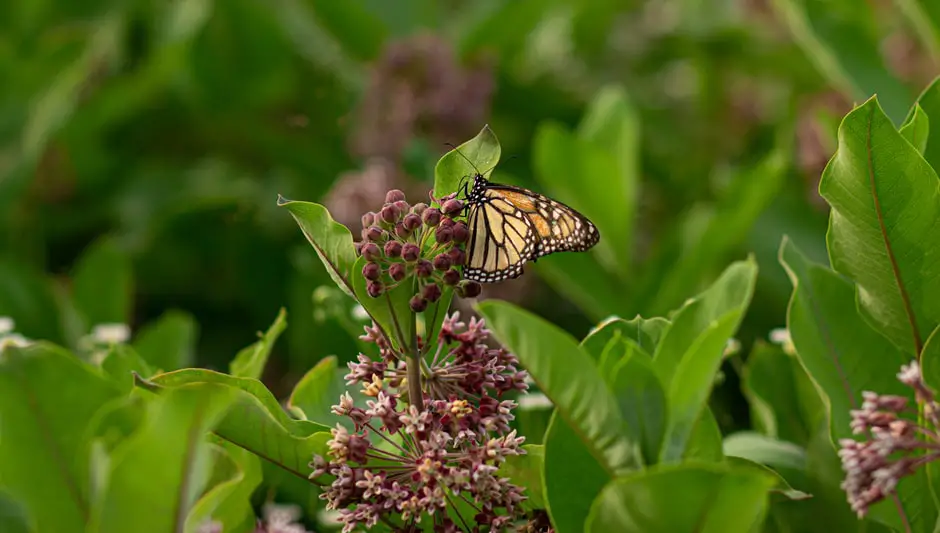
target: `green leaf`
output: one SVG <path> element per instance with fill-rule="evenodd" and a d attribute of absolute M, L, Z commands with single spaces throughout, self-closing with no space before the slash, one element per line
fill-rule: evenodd
<path fill-rule="evenodd" d="M 375 299 L 367 293 L 367 282 L 361 274 L 357 274 L 352 277 L 352 286 L 359 302 L 372 319 L 389 339 L 393 347 L 401 351 L 407 351 L 412 342 L 413 329 L 415 325 L 412 320 L 413 314 L 410 308 L 409 300 L 417 291 L 412 283 L 403 283 Z M 356 262 L 353 268 L 355 272 L 359 273 L 366 262 L 361 256 Z M 444 320 L 442 315 L 439 320 Z"/>
<path fill-rule="evenodd" d="M 186 312 L 175 310 L 171 310 L 166 312 L 155 321 L 144 326 L 139 332 L 133 342 L 133 346 L 143 359 L 153 367 L 165 371 L 169 371 L 193 365 L 198 325 L 193 316 Z"/>
<path fill-rule="evenodd" d="M 538 126 L 533 143 L 533 157 L 535 176 L 547 193 L 582 213 L 596 225 L 602 237 L 596 247 L 588 255 L 594 255 L 611 272 L 629 271 L 630 251 L 624 244 L 632 241 L 632 234 L 627 232 L 632 225 L 633 211 L 630 207 L 635 200 L 621 183 L 623 179 L 620 162 L 615 154 L 603 146 L 578 137 L 559 124 L 546 121 Z M 587 179 L 575 180 L 572 176 L 583 176 Z"/>
<path fill-rule="evenodd" d="M 851 283 L 831 270 L 810 261 L 785 237 L 780 250 L 780 259 L 795 288 L 789 305 L 787 320 L 789 329 L 800 360 L 827 403 L 830 423 L 830 442 L 853 437 L 850 427 L 850 410 L 860 408 L 862 391 L 869 390 L 884 394 L 895 394 L 912 398 L 911 390 L 895 379 L 902 365 L 910 358 L 884 337 L 873 330 L 860 315 L 855 302 L 855 291 Z M 931 524 L 935 514 L 924 477 L 917 475 L 899 485 L 899 499 L 907 517 L 915 523 Z M 887 525 L 903 530 L 894 502 L 888 501 L 874 507 L 884 511 L 872 514 Z"/>
<path fill-rule="evenodd" d="M 624 430 L 632 441 L 638 443 L 645 465 L 654 464 L 658 458 L 665 434 L 668 412 L 666 394 L 652 364 L 652 359 L 631 338 L 621 341 L 634 348 L 614 366 L 611 388 L 620 409 Z"/>
<path fill-rule="evenodd" d="M 258 334 L 261 338 L 251 345 L 241 350 L 230 364 L 230 374 L 237 377 L 260 379 L 267 361 L 278 338 L 287 326 L 286 319 L 286 310 L 282 307 L 274 322 L 264 334 Z"/>
<path fill-rule="evenodd" d="M 932 332 L 925 345 L 920 363 L 924 380 L 933 390 L 940 390 L 940 326 Z"/>
<path fill-rule="evenodd" d="M 752 469 L 734 468 L 723 465 L 700 465 L 692 463 L 643 471 L 616 480 L 607 485 L 594 503 L 585 530 L 590 532 L 647 533 L 665 533 L 693 531 L 703 533 L 750 533 L 766 513 L 768 492 L 777 484 L 773 476 Z"/>
<path fill-rule="evenodd" d="M 528 508 L 543 509 L 545 506 L 542 488 L 542 480 L 544 456 L 544 445 L 524 445 L 525 455 L 507 457 L 505 462 L 501 465 L 498 473 L 499 477 L 508 477 L 511 482 L 524 488 L 528 500 L 524 503 Z"/>
<path fill-rule="evenodd" d="M 910 143 L 906 142 L 882 111 L 875 97 L 846 115 L 839 130 L 839 148 L 823 173 L 819 187 L 820 193 L 832 206 L 827 241 L 833 269 L 857 282 L 858 302 L 866 318 L 897 345 L 912 355 L 919 354 L 926 336 L 940 323 L 940 299 L 931 296 L 940 293 L 940 231 L 935 231 L 940 217 L 940 182 L 937 175 Z"/>
<path fill-rule="evenodd" d="M 557 410 L 552 414 L 544 440 L 544 495 L 546 507 L 556 533 L 579 533 L 584 531 L 584 524 L 594 500 L 608 482 L 614 478 L 593 455 L 578 433 L 559 414 Z M 571 483 L 576 479 L 578 483 Z"/>
<path fill-rule="evenodd" d="M 338 399 L 345 389 L 344 381 L 337 379 L 338 362 L 336 356 L 329 356 L 322 359 L 304 375 L 294 388 L 288 401 L 288 407 L 294 414 L 302 415 L 304 419 L 329 425 L 329 422 L 335 419 L 335 415 L 331 415 L 331 406 L 337 403 Z"/>
<path fill-rule="evenodd" d="M 850 0 L 775 0 L 773 4 L 799 44 L 820 73 L 852 100 L 861 101 L 876 93 L 883 100 L 890 115 L 896 122 L 902 120 L 911 104 L 911 97 L 905 85 L 891 74 L 885 64 L 879 46 L 880 39 L 874 14 L 871 6 Z"/>
<path fill-rule="evenodd" d="M 686 461 L 694 459 L 699 461 L 716 462 L 721 462 L 724 458 L 722 446 L 722 436 L 720 428 L 712 410 L 706 405 L 693 425 L 687 444 L 682 454 L 682 459 Z"/>
<path fill-rule="evenodd" d="M 234 533 L 249 533 L 255 530 L 255 517 L 251 503 L 251 496 L 253 492 L 262 481 L 262 471 L 259 459 L 248 451 L 221 439 L 215 437 L 216 452 L 224 457 L 216 462 L 216 469 L 223 471 L 214 475 L 224 478 L 220 482 L 212 486 L 195 504 L 186 519 L 186 533 L 197 533 L 199 525 L 211 519 L 222 523 L 222 531 Z"/>
<path fill-rule="evenodd" d="M 915 103 L 913 108 L 904 124 L 900 127 L 899 132 L 908 142 L 912 144 L 921 155 L 924 155 L 927 145 L 929 137 L 929 119 L 927 115 L 919 104 Z"/>
<path fill-rule="evenodd" d="M 812 383 L 797 358 L 786 353 L 778 347 L 759 341 L 754 344 L 743 373 L 743 390 L 751 406 L 754 425 L 768 436 L 802 445 L 807 443 L 816 429 L 824 408 Z"/>
<path fill-rule="evenodd" d="M 325 454 L 325 443 L 330 437 L 328 427 L 311 422 L 291 419 L 283 410 L 274 396 L 261 382 L 250 378 L 240 378 L 204 369 L 185 369 L 156 376 L 149 383 L 161 387 L 173 388 L 189 384 L 198 384 L 212 389 L 220 384 L 235 390 L 234 405 L 214 430 L 219 437 L 249 451 L 262 458 L 305 480 L 310 469 L 308 465 L 314 453 Z"/>
<path fill-rule="evenodd" d="M 86 323 L 86 331 L 99 324 L 113 323 L 128 324 L 132 293 L 132 272 L 129 258 L 111 238 L 102 238 L 90 246 L 79 259 L 73 270 L 72 277 L 74 302 Z"/>
<path fill-rule="evenodd" d="M 723 450 L 726 456 L 744 458 L 754 462 L 766 465 L 776 470 L 783 469 L 790 469 L 800 471 L 805 470 L 807 464 L 806 451 L 798 445 L 769 437 L 750 431 L 742 431 L 730 435 L 725 438 L 723 444 Z"/>
<path fill-rule="evenodd" d="M 90 513 L 88 489 L 90 482 L 85 453 L 87 449 L 84 437 L 87 426 L 101 405 L 119 396 L 119 389 L 68 352 L 50 344 L 41 343 L 22 349 L 6 348 L 0 356 L 0 474 L 4 488 L 27 509 L 38 531 L 53 531 L 57 533 L 84 532 Z"/>
<path fill-rule="evenodd" d="M 733 263 L 709 289 L 690 301 L 677 312 L 670 327 L 664 334 L 654 355 L 654 365 L 666 389 L 669 402 L 669 422 L 661 457 L 662 461 L 674 461 L 681 458 L 694 426 L 705 406 L 723 357 L 727 341 L 736 331 L 751 299 L 757 275 L 757 265 L 752 257 L 746 261 Z"/>
<path fill-rule="evenodd" d="M 487 179 L 500 160 L 501 150 L 497 137 L 487 125 L 472 139 L 461 144 L 456 150 L 452 150 L 443 155 L 437 163 L 434 170 L 435 181 L 434 186 L 434 197 L 439 198 L 458 191 L 462 179 L 469 178 L 472 187 L 472 176 L 478 172 L 482 173 Z"/>
<path fill-rule="evenodd" d="M 917 102 L 918 107 L 925 113 L 931 123 L 935 125 L 940 124 L 940 77 L 937 77 L 920 95 Z M 928 137 L 925 150 L 922 152 L 924 157 L 935 171 L 940 168 L 940 134 L 935 134 Z M 907 121 L 911 121 L 911 116 L 909 116 Z M 911 110 L 912 114 L 917 110 Z"/>
<path fill-rule="evenodd" d="M 634 226 L 640 183 L 640 123 L 636 111 L 622 87 L 615 85 L 608 85 L 599 89 L 589 104 L 578 127 L 577 137 L 616 156 L 616 174 L 609 176 L 595 176 L 581 182 L 588 187 L 599 190 L 595 195 L 620 201 L 619 208 L 613 211 L 611 220 L 616 220 L 616 227 L 623 230 L 612 236 L 617 239 L 614 251 L 621 269 L 628 269 L 632 259 Z M 607 194 L 600 194 L 602 188 Z"/>
<path fill-rule="evenodd" d="M 2 490 L 0 490 L 0 531 L 7 533 L 30 533 L 36 529 L 31 524 L 25 508 L 18 502 Z"/>
<path fill-rule="evenodd" d="M 771 494 L 778 494 L 788 500 L 805 500 L 810 499 L 814 496 L 807 493 L 793 488 L 791 484 L 778 472 L 760 463 L 743 457 L 733 456 L 727 456 L 727 463 L 735 468 L 745 470 L 750 469 L 774 477 L 776 481 L 775 485 L 771 490 Z"/>
<path fill-rule="evenodd" d="M 340 289 L 355 298 L 352 282 L 352 277 L 360 273 L 355 268 L 357 257 L 353 242 L 353 238 L 348 228 L 333 220 L 327 209 L 323 206 L 312 202 L 292 201 L 279 196 L 277 202 L 278 206 L 287 208 L 316 252 L 330 276 Z"/>
<path fill-rule="evenodd" d="M 25 264 L 21 264 L 19 259 L 0 258 L 0 316 L 12 317 L 15 321 L 15 328 L 17 332 L 29 338 L 61 341 L 64 342 L 62 327 L 62 313 L 58 305 L 51 285 L 40 272 Z M 87 332 L 82 331 L 79 336 Z"/>
<path fill-rule="evenodd" d="M 808 374 L 828 400 L 831 421 L 832 441 L 851 437 L 849 410 L 861 408 L 861 391 L 870 390 L 885 394 L 909 395 L 909 391 L 894 377 L 909 358 L 886 339 L 874 331 L 860 316 L 855 304 L 855 293 L 852 284 L 834 272 L 818 264 L 810 262 L 792 242 L 784 238 L 780 251 L 780 260 L 791 279 L 794 289 L 787 315 L 788 326 L 799 357 Z"/>
<path fill-rule="evenodd" d="M 622 420 L 614 397 L 606 386 L 594 362 L 568 334 L 537 316 L 505 302 L 490 300 L 478 303 L 477 310 L 485 318 L 488 327 L 505 347 L 517 356 L 544 394 L 552 400 L 559 415 L 574 429 L 593 455 L 608 473 L 613 474 L 635 467 L 637 463 L 635 446 L 621 430 Z"/>
<path fill-rule="evenodd" d="M 139 430 L 95 466 L 98 474 L 106 477 L 106 489 L 95 503 L 89 530 L 102 533 L 127 531 L 128 524 L 135 524 L 134 529 L 142 533 L 180 531 L 188 513 L 207 483 L 212 467 L 212 453 L 204 437 L 220 420 L 230 406 L 234 395 L 231 389 L 216 385 L 212 387 L 183 387 L 170 391 L 149 405 L 147 416 Z"/>
<path fill-rule="evenodd" d="M 123 391 L 128 392 L 134 387 L 134 373 L 144 377 L 150 377 L 154 373 L 151 368 L 131 346 L 120 344 L 113 344 L 101 364 L 101 368 L 117 382 Z"/>

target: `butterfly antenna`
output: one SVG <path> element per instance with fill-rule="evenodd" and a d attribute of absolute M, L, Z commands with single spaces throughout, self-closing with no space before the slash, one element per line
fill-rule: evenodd
<path fill-rule="evenodd" d="M 458 147 L 449 142 L 444 144 L 450 147 L 464 159 L 469 163 L 476 173 L 481 174 L 477 166 L 467 157 L 458 149 Z"/>

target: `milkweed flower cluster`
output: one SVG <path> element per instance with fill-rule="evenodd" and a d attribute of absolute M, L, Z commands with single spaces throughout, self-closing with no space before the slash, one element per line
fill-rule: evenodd
<path fill-rule="evenodd" d="M 366 260 L 362 270 L 369 296 L 375 298 L 403 283 L 411 283 L 413 278 L 417 279 L 417 290 L 410 302 L 411 311 L 420 312 L 441 298 L 443 286 L 454 286 L 460 296 L 475 297 L 481 292 L 481 286 L 475 282 L 463 280 L 459 269 L 466 261 L 465 245 L 471 235 L 466 223 L 453 220 L 463 211 L 464 203 L 452 195 L 439 199 L 429 195 L 432 201 L 439 204 L 440 208 L 421 203 L 410 205 L 402 191 L 395 189 L 387 193 L 386 202 L 379 211 L 366 213 L 362 218 L 362 240 L 356 243 L 357 252 Z"/>
<path fill-rule="evenodd" d="M 921 407 L 926 425 L 916 422 L 917 410 L 909 406 L 908 397 L 893 395 L 882 395 L 869 391 L 863 392 L 863 403 L 860 409 L 851 411 L 851 427 L 854 434 L 868 434 L 867 440 L 842 439 L 839 443 L 840 447 L 839 454 L 846 476 L 841 486 L 847 495 L 848 502 L 860 518 L 864 517 L 872 505 L 882 500 L 895 491 L 898 483 L 903 477 L 913 474 L 919 467 L 940 458 L 940 420 L 938 414 L 939 407 L 933 391 L 924 383 L 918 362 L 914 361 L 901 367 L 901 371 L 897 376 L 902 383 L 914 390 L 916 403 Z M 904 418 L 911 415 L 914 419 Z"/>
<path fill-rule="evenodd" d="M 336 478 L 321 496 L 329 509 L 339 510 L 344 533 L 361 526 L 368 528 L 380 522 L 404 528 L 429 519 L 437 532 L 469 531 L 468 522 L 501 532 L 525 515 L 520 505 L 525 498 L 522 489 L 499 475 L 498 469 L 507 457 L 524 454 L 523 438 L 509 428 L 516 402 L 500 398 L 506 391 L 527 389 L 526 374 L 516 368 L 516 358 L 504 350 L 491 348 L 485 343 L 489 334 L 481 320 L 471 320 L 468 327 L 456 314 L 445 319 L 437 339 L 439 347 L 426 373 L 423 408 L 401 401 L 407 363 L 393 352 L 375 327 L 367 328 L 362 340 L 378 344 L 383 359 L 375 362 L 362 355 L 357 363 L 349 363 L 348 383 L 363 385 L 363 394 L 369 398 L 364 406 L 356 405 L 351 395 L 345 393 L 333 410 L 334 414 L 349 418 L 352 431 L 339 424 L 332 431 L 327 457 L 314 456 L 312 480 L 329 474 Z"/>

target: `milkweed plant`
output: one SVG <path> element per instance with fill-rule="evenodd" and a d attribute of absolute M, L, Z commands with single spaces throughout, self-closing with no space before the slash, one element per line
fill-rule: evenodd
<path fill-rule="evenodd" d="M 0 522 L 36 532 L 108 531 L 217 533 L 330 531 L 575 532 L 933 531 L 938 519 L 936 472 L 940 455 L 940 333 L 940 148 L 929 122 L 940 124 L 940 85 L 933 84 L 897 128 L 874 97 L 849 112 L 839 127 L 837 149 L 822 175 L 818 191 L 830 207 L 827 263 L 811 258 L 786 236 L 779 247 L 778 266 L 793 284 L 785 322 L 763 340 L 736 340 L 758 282 L 758 261 L 752 256 L 732 263 L 709 285 L 664 316 L 608 317 L 579 339 L 535 313 L 496 299 L 480 299 L 482 286 L 461 274 L 472 238 L 458 184 L 480 170 L 497 167 L 501 148 L 489 127 L 439 159 L 427 198 L 411 198 L 394 189 L 354 229 L 340 225 L 320 204 L 279 198 L 277 204 L 293 217 L 343 297 L 318 292 L 316 298 L 344 314 L 343 324 L 356 331 L 359 353 L 325 357 L 299 380 L 288 397 L 280 400 L 260 380 L 270 353 L 287 326 L 285 311 L 222 371 L 194 368 L 184 340 L 191 327 L 177 315 L 137 330 L 77 314 L 78 334 L 67 348 L 17 332 L 16 317 L 0 317 Z M 723 435 L 709 398 L 725 362 L 739 374 L 753 429 Z M 583 257 L 601 259 L 602 248 L 584 252 Z M 451 310 L 454 299 L 464 299 L 461 312 Z M 555 268 L 577 269 L 563 260 Z"/>

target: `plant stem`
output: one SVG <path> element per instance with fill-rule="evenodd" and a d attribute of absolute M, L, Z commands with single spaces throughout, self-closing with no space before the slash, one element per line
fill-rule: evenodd
<path fill-rule="evenodd" d="M 422 360 L 420 348 L 418 344 L 417 325 L 417 313 L 411 312 L 411 323 L 412 345 L 407 364 L 407 376 L 409 391 L 409 403 L 417 407 L 419 411 L 423 410 L 423 397 L 421 379 L 421 364 Z"/>

